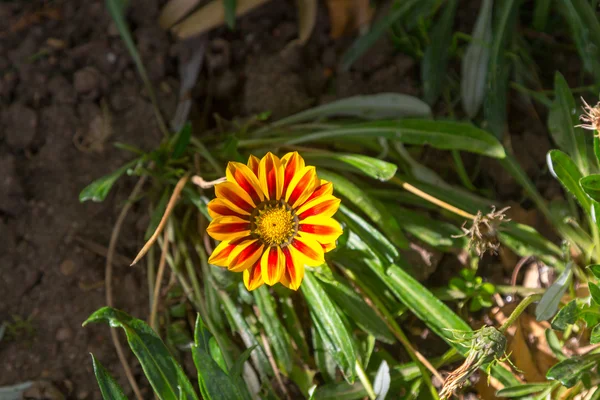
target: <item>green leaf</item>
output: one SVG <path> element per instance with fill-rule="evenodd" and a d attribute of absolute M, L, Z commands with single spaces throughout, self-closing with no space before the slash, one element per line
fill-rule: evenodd
<path fill-rule="evenodd" d="M 587 356 L 579 357 L 575 356 L 560 362 L 549 369 L 546 375 L 547 379 L 560 381 L 565 387 L 569 388 L 573 386 L 582 379 L 582 374 L 597 365 L 599 354 L 592 354 Z"/>
<path fill-rule="evenodd" d="M 279 315 L 277 311 L 273 297 L 269 292 L 265 285 L 253 291 L 255 301 L 260 312 L 260 316 L 259 320 L 263 325 L 271 346 L 273 350 L 276 362 L 280 369 L 286 376 L 291 372 L 293 362 L 290 336 L 286 331 L 281 323 Z"/>
<path fill-rule="evenodd" d="M 231 368 L 228 374 L 232 377 L 242 377 L 243 368 L 244 364 L 250 357 L 252 352 L 256 347 L 257 346 L 253 346 L 249 348 L 248 348 L 240 355 Z"/>
<path fill-rule="evenodd" d="M 504 132 L 506 120 L 506 112 L 509 70 L 510 65 L 506 60 L 505 54 L 509 43 L 509 37 L 513 32 L 513 27 L 516 20 L 517 8 L 518 0 L 508 0 L 497 3 L 497 12 L 499 19 L 493 34 L 493 40 L 490 58 L 489 68 L 487 77 L 486 94 L 484 104 L 484 113 L 490 129 L 497 138 L 501 138 Z"/>
<path fill-rule="evenodd" d="M 572 274 L 571 264 L 569 263 L 565 269 L 558 278 L 545 292 L 536 309 L 536 319 L 539 321 L 549 320 L 557 311 L 562 297 L 569 285 L 571 280 Z"/>
<path fill-rule="evenodd" d="M 559 180 L 563 187 L 575 197 L 586 212 L 590 212 L 591 201 L 584 192 L 580 184 L 580 182 L 582 175 L 578 168 L 568 155 L 559 150 L 551 150 L 548 154 L 547 159 L 548 165 L 552 174 Z"/>
<path fill-rule="evenodd" d="M 535 30 L 541 31 L 545 31 L 549 17 L 552 0 L 536 0 L 534 5 L 533 22 L 533 26 Z"/>
<path fill-rule="evenodd" d="M 313 165 L 321 165 L 327 167 L 333 167 L 342 170 L 348 170 L 352 172 L 359 172 L 369 177 L 382 181 L 386 181 L 392 178 L 398 169 L 396 165 L 382 160 L 367 156 L 358 154 L 327 153 L 315 152 L 313 153 L 304 153 L 303 156 L 306 161 Z"/>
<path fill-rule="evenodd" d="M 374 311 L 355 291 L 338 279 L 337 281 L 333 281 L 323 282 L 323 286 L 326 292 L 345 314 L 354 322 L 364 330 L 383 342 L 393 344 L 396 340 L 384 321 Z"/>
<path fill-rule="evenodd" d="M 236 20 L 236 10 L 237 0 L 223 0 L 224 10 L 225 21 L 228 27 L 232 30 L 234 29 Z"/>
<path fill-rule="evenodd" d="M 378 93 L 380 94 L 355 96 L 339 100 L 312 108 L 279 120 L 271 124 L 271 127 L 283 126 L 318 119 L 338 116 L 351 117 L 355 117 L 361 119 L 383 119 L 409 117 L 431 117 L 431 110 L 428 104 L 415 97 L 403 94 L 395 93 Z"/>
<path fill-rule="evenodd" d="M 586 268 L 598 279 L 600 279 L 600 264 L 592 264 L 594 265 L 590 265 Z"/>
<path fill-rule="evenodd" d="M 408 248 L 408 242 L 400 227 L 388 210 L 383 207 L 380 203 L 373 199 L 363 190 L 347 179 L 330 171 L 320 170 L 319 173 L 320 178 L 332 182 L 337 193 L 345 198 L 370 218 L 389 238 L 395 245 L 401 248 Z"/>
<path fill-rule="evenodd" d="M 123 390 L 120 386 L 102 365 L 95 357 L 91 354 L 93 365 L 94 373 L 99 386 L 103 399 L 108 400 L 116 400 L 127 399 L 123 392 Z"/>
<path fill-rule="evenodd" d="M 591 296 L 594 302 L 598 305 L 600 305 L 600 288 L 597 284 L 590 282 L 588 282 L 588 286 L 590 293 Z"/>
<path fill-rule="evenodd" d="M 212 358 L 211 356 L 198 346 L 192 346 L 192 354 L 195 366 L 198 372 L 198 380 L 202 393 L 204 399 L 219 399 L 236 400 L 244 397 L 237 388 L 233 381 L 219 366 Z"/>
<path fill-rule="evenodd" d="M 600 23 L 598 20 L 595 9 L 591 7 L 589 1 L 585 0 L 570 0 L 569 3 L 571 4 L 581 20 L 583 29 L 584 27 L 583 34 L 586 40 L 585 50 L 590 58 L 598 59 L 600 56 Z M 561 0 L 566 3 L 568 0 Z"/>
<path fill-rule="evenodd" d="M 112 173 L 94 181 L 82 190 L 79 195 L 79 201 L 84 202 L 90 200 L 96 202 L 100 202 L 104 201 L 115 182 L 130 168 L 138 162 L 138 158 L 126 164 Z"/>
<path fill-rule="evenodd" d="M 591 174 L 580 179 L 579 183 L 585 194 L 595 201 L 600 201 L 600 174 Z"/>
<path fill-rule="evenodd" d="M 185 393 L 185 399 L 198 400 L 191 384 L 181 367 L 175 360 L 159 337 L 149 326 L 139 319 L 134 318 L 119 310 L 109 307 L 103 307 L 92 314 L 82 325 L 94 322 L 108 322 L 110 326 L 123 328 L 126 334 L 128 343 L 141 365 L 148 380 L 152 386 L 157 396 L 162 400 L 179 400 L 181 390 Z"/>
<path fill-rule="evenodd" d="M 421 79 L 423 86 L 423 91 L 424 99 L 428 104 L 432 105 L 436 102 L 440 95 L 447 76 L 447 67 L 452 40 L 452 28 L 457 4 L 457 0 L 449 0 L 445 6 L 440 17 L 433 23 L 433 28 L 429 45 L 425 50 L 421 66 Z"/>
<path fill-rule="evenodd" d="M 487 72 L 489 62 L 492 34 L 492 22 L 493 0 L 484 0 L 481 6 L 472 35 L 472 39 L 468 46 L 462 61 L 461 68 L 461 97 L 463 109 L 469 118 L 473 118 L 478 112 L 485 96 Z"/>
<path fill-rule="evenodd" d="M 191 122 L 187 122 L 174 138 L 175 141 L 173 147 L 173 152 L 171 157 L 174 159 L 177 159 L 183 155 L 190 142 L 192 130 Z"/>
<path fill-rule="evenodd" d="M 393 214 L 402 228 L 420 240 L 432 246 L 446 250 L 452 248 L 463 248 L 467 241 L 464 237 L 459 238 L 453 237 L 463 233 L 459 228 L 453 225 L 414 211 L 409 209 L 402 208 L 395 205 L 390 205 L 390 209 L 394 209 Z"/>
<path fill-rule="evenodd" d="M 562 346 L 556 334 L 553 329 L 549 328 L 545 330 L 545 335 L 548 345 L 548 346 L 554 355 L 558 360 L 563 360 L 567 357 L 563 354 Z"/>
<path fill-rule="evenodd" d="M 551 324 L 552 328 L 558 330 L 562 331 L 566 329 L 570 325 L 574 324 L 579 316 L 579 309 L 576 300 L 572 300 L 559 310 L 557 314 L 553 319 Z"/>
<path fill-rule="evenodd" d="M 440 121 L 417 119 L 405 119 L 396 121 L 375 121 L 371 122 L 345 125 L 344 127 L 325 130 L 290 139 L 281 139 L 288 145 L 295 145 L 319 140 L 340 138 L 347 139 L 354 137 L 383 137 L 399 141 L 406 144 L 427 145 L 444 150 L 460 150 L 502 159 L 506 156 L 504 149 L 498 140 L 488 133 L 468 123 L 452 121 Z"/>
<path fill-rule="evenodd" d="M 496 392 L 496 396 L 501 397 L 514 398 L 521 397 L 539 392 L 545 389 L 552 384 L 549 383 L 529 383 L 525 384 L 521 384 L 516 386 L 505 387 L 501 389 Z"/>
<path fill-rule="evenodd" d="M 585 141 L 586 136 L 581 130 L 575 127 L 579 122 L 574 98 L 566 81 L 562 75 L 557 70 L 554 79 L 555 98 L 549 111 L 548 118 L 548 127 L 554 141 L 560 149 L 570 155 L 581 172 L 585 175 L 588 172 L 586 142 Z"/>
<path fill-rule="evenodd" d="M 595 326 L 594 327 L 591 332 L 590 338 L 590 342 L 591 344 L 595 344 L 600 343 L 600 324 L 599 324 Z"/>
<path fill-rule="evenodd" d="M 560 248 L 553 243 L 549 241 L 533 228 L 527 225 L 512 222 L 508 222 L 502 225 L 501 229 L 498 233 L 498 238 L 502 244 L 508 247 L 518 255 L 524 257 L 534 255 L 542 260 L 548 265 L 555 267 L 561 267 L 562 263 L 559 259 L 562 255 Z"/>
<path fill-rule="evenodd" d="M 355 379 L 355 371 L 356 355 L 352 338 L 342 320 L 338 314 L 334 305 L 318 282 L 309 271 L 306 271 L 303 284 L 302 283 L 301 288 L 311 312 L 311 317 L 315 322 L 324 342 L 328 344 L 332 356 L 342 371 L 346 380 L 350 383 L 353 383 Z"/>
<path fill-rule="evenodd" d="M 397 21 L 401 18 L 416 4 L 418 4 L 419 0 L 407 0 L 402 2 L 400 6 L 388 13 L 382 18 L 374 23 L 368 33 L 358 38 L 345 53 L 342 58 L 342 68 L 347 71 L 357 59 L 358 60 L 368 49 L 372 47 L 379 38 Z"/>

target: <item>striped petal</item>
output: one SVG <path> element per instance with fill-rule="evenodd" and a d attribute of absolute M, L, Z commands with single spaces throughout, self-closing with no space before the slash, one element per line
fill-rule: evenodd
<path fill-rule="evenodd" d="M 235 216 L 242 219 L 247 219 L 249 214 L 245 212 L 243 213 L 236 212 L 233 208 L 237 208 L 230 203 L 223 200 L 224 199 L 215 198 L 209 202 L 207 206 L 209 215 L 214 219 L 224 216 Z"/>
<path fill-rule="evenodd" d="M 226 176 L 228 181 L 236 183 L 248 194 L 255 204 L 258 204 L 264 200 L 264 195 L 260 187 L 258 179 L 252 170 L 247 166 L 238 162 L 229 162 L 226 172 Z"/>
<path fill-rule="evenodd" d="M 342 229 L 340 225 L 337 221 L 330 217 L 312 216 L 300 221 L 298 230 L 304 233 L 304 237 L 310 237 L 322 244 L 335 242 L 342 233 Z"/>
<path fill-rule="evenodd" d="M 232 251 L 236 246 L 235 242 L 227 241 L 222 241 L 213 251 L 211 255 L 208 260 L 210 264 L 223 267 L 227 267 L 228 265 L 227 260 L 229 256 Z"/>
<path fill-rule="evenodd" d="M 290 289 L 294 290 L 298 290 L 303 279 L 305 269 L 304 264 L 302 261 L 302 257 L 297 255 L 294 258 L 294 254 L 296 254 L 296 250 L 289 246 L 287 246 L 282 249 L 285 257 L 285 271 L 281 279 L 282 284 Z"/>
<path fill-rule="evenodd" d="M 285 258 L 281 249 L 279 246 L 272 246 L 264 251 L 260 261 L 263 279 L 265 283 L 271 286 L 279 282 L 284 272 L 285 266 Z"/>
<path fill-rule="evenodd" d="M 250 291 L 254 290 L 263 285 L 264 282 L 261 271 L 261 262 L 257 261 L 253 266 L 243 271 L 243 280 L 246 288 Z"/>
<path fill-rule="evenodd" d="M 215 191 L 216 197 L 222 200 L 231 208 L 235 211 L 242 214 L 250 214 L 255 207 L 255 204 L 247 193 L 238 185 L 232 182 L 224 182 L 215 186 Z"/>
<path fill-rule="evenodd" d="M 315 198 L 322 196 L 328 195 L 332 195 L 333 193 L 333 184 L 330 182 L 323 180 L 321 180 L 321 184 L 320 185 L 309 197 L 306 201 L 306 202 L 310 201 Z"/>
<path fill-rule="evenodd" d="M 264 245 L 256 239 L 250 239 L 238 244 L 234 250 L 230 254 L 228 258 L 228 269 L 234 272 L 241 272 L 251 267 L 254 263 L 258 261 L 263 253 Z"/>
<path fill-rule="evenodd" d="M 321 246 L 322 246 L 325 253 L 326 253 L 336 248 L 336 242 L 331 242 L 333 243 L 321 244 Z"/>
<path fill-rule="evenodd" d="M 252 155 L 250 155 L 247 165 L 254 173 L 256 177 L 257 176 L 258 178 L 259 172 L 259 165 L 260 161 L 256 156 Z"/>
<path fill-rule="evenodd" d="M 288 187 L 291 182 L 296 174 L 305 167 L 304 159 L 300 156 L 298 152 L 290 152 L 282 157 L 281 161 L 284 167 L 284 174 L 283 193 L 286 193 Z"/>
<path fill-rule="evenodd" d="M 299 233 L 291 242 L 290 245 L 292 248 L 292 253 L 295 263 L 298 262 L 311 266 L 317 266 L 322 264 L 325 262 L 324 257 L 324 252 L 322 246 L 314 239 L 310 237 L 306 237 L 303 233 Z M 294 249 L 297 253 L 293 253 Z"/>
<path fill-rule="evenodd" d="M 267 198 L 270 200 L 277 200 L 281 199 L 283 188 L 283 167 L 279 158 L 271 153 L 270 152 L 261 159 L 259 166 L 259 179 L 260 185 Z"/>
<path fill-rule="evenodd" d="M 250 222 L 234 216 L 223 216 L 215 219 L 210 223 L 207 229 L 207 232 L 213 239 L 222 241 L 227 240 L 232 240 L 244 237 L 250 234 Z"/>
<path fill-rule="evenodd" d="M 287 189 L 285 197 L 286 201 L 294 208 L 298 207 L 304 203 L 319 185 L 320 182 L 317 177 L 315 167 L 309 166 L 302 169 L 294 176 Z"/>
<path fill-rule="evenodd" d="M 332 217 L 337 211 L 341 200 L 331 195 L 327 195 L 318 197 L 304 204 L 297 210 L 297 214 L 300 220 L 313 216 Z"/>

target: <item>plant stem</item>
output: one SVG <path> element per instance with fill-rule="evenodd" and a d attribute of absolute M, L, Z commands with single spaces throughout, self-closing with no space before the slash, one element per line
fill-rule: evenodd
<path fill-rule="evenodd" d="M 447 210 L 467 219 L 473 220 L 476 216 L 465 211 L 451 205 L 441 200 L 426 193 L 406 182 L 397 177 L 391 177 L 390 182 L 394 183 L 400 186 L 406 190 L 436 205 Z"/>
<path fill-rule="evenodd" d="M 542 298 L 542 294 L 533 294 L 523 299 L 511 314 L 509 317 L 502 325 L 499 329 L 500 332 L 504 334 L 509 327 L 517 320 L 522 313 L 529 305 L 538 300 Z"/>
<path fill-rule="evenodd" d="M 368 395 L 371 400 L 375 400 L 377 396 L 376 395 L 375 393 L 372 385 L 361 364 L 360 364 L 359 360 L 356 360 L 355 365 L 355 369 L 359 379 L 360 380 Z"/>

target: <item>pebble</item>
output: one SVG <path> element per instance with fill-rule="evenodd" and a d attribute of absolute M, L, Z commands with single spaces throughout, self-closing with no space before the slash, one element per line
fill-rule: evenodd
<path fill-rule="evenodd" d="M 86 67 L 75 72 L 74 77 L 74 85 L 76 92 L 82 94 L 86 94 L 98 89 L 101 82 L 101 78 L 100 74 L 96 68 L 90 67 Z"/>
<path fill-rule="evenodd" d="M 66 259 L 61 263 L 59 267 L 60 271 L 63 275 L 68 276 L 72 274 L 75 270 L 75 263 L 70 259 Z"/>
<path fill-rule="evenodd" d="M 59 329 L 58 330 L 55 337 L 58 342 L 63 342 L 68 340 L 72 338 L 73 336 L 73 332 L 70 328 L 66 327 L 63 327 Z"/>

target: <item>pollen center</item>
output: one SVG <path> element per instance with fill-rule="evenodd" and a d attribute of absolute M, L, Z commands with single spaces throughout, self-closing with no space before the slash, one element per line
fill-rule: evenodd
<path fill-rule="evenodd" d="M 277 203 L 275 204 L 266 204 L 264 208 L 256 210 L 259 211 L 254 218 L 254 228 L 253 233 L 257 235 L 264 243 L 270 246 L 281 245 L 288 242 L 296 232 L 297 226 L 293 212 L 284 204 Z"/>

